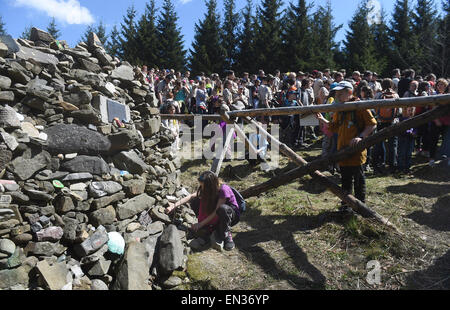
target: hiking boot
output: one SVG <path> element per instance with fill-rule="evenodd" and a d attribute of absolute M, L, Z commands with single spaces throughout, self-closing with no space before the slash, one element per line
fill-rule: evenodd
<path fill-rule="evenodd" d="M 235 242 L 234 244 L 231 232 L 227 232 L 226 235 L 224 243 L 224 248 L 226 251 L 230 251 L 234 249 L 235 247 Z"/>
<path fill-rule="evenodd" d="M 206 249 L 206 248 L 209 244 L 208 240 L 204 240 L 206 239 L 200 237 L 193 240 L 189 243 L 189 247 L 193 250 L 196 251 L 200 251 Z"/>
<path fill-rule="evenodd" d="M 339 213 L 340 212 L 344 215 L 350 215 L 354 214 L 354 212 L 352 208 L 345 203 L 342 203 L 339 209 Z"/>
<path fill-rule="evenodd" d="M 217 235 L 217 230 L 210 235 L 210 241 L 211 247 L 215 249 L 220 252 L 222 252 L 224 244 L 223 239 L 219 238 Z"/>

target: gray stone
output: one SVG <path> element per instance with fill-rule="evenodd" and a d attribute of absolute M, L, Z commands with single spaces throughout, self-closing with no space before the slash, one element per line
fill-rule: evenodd
<path fill-rule="evenodd" d="M 14 173 L 19 179 L 23 181 L 27 180 L 33 176 L 37 172 L 43 169 L 47 166 L 51 159 L 50 153 L 43 151 L 42 152 L 30 159 L 27 159 L 22 157 L 18 157 L 11 162 L 11 163 L 7 165 L 8 169 Z"/>
<path fill-rule="evenodd" d="M 76 241 L 77 239 L 78 234 L 79 222 L 75 219 L 67 217 L 63 217 L 64 224 L 64 231 L 63 236 L 64 240 L 65 240 L 72 243 Z"/>
<path fill-rule="evenodd" d="M 30 37 L 31 41 L 38 42 L 36 41 L 41 41 L 48 44 L 52 43 L 54 40 L 54 39 L 49 33 L 35 27 L 34 26 L 31 30 L 31 35 Z"/>
<path fill-rule="evenodd" d="M 87 274 L 93 277 L 99 277 L 103 276 L 107 274 L 112 262 L 103 258 L 101 258 L 91 266 L 87 268 Z"/>
<path fill-rule="evenodd" d="M 29 196 L 31 200 L 48 202 L 52 200 L 53 200 L 53 196 L 49 194 L 42 191 L 34 190 L 25 190 L 25 193 Z"/>
<path fill-rule="evenodd" d="M 5 170 L 6 165 L 11 162 L 12 158 L 12 152 L 8 150 L 4 149 L 0 149 L 0 173 L 4 168 Z"/>
<path fill-rule="evenodd" d="M 46 260 L 38 262 L 36 267 L 43 281 L 49 290 L 60 290 L 68 283 L 67 279 L 67 275 L 69 271 L 65 263 L 63 262 L 57 263 L 52 266 L 50 266 Z"/>
<path fill-rule="evenodd" d="M 112 71 L 111 76 L 112 79 L 116 79 L 121 80 L 130 81 L 134 80 L 134 75 L 133 68 L 129 66 L 123 65 L 119 66 L 119 67 Z"/>
<path fill-rule="evenodd" d="M 13 241 L 12 241 L 8 239 L 0 239 L 0 253 L 2 253 L 6 254 L 10 256 L 10 255 L 14 254 L 16 247 Z"/>
<path fill-rule="evenodd" d="M 136 123 L 136 129 L 140 130 L 142 134 L 145 138 L 149 138 L 151 137 L 160 131 L 161 125 L 161 118 L 159 117 L 156 117 L 149 119 L 142 122 Z"/>
<path fill-rule="evenodd" d="M 168 224 L 171 223 L 171 220 L 169 216 L 164 212 L 164 208 L 162 207 L 156 207 L 152 209 L 150 213 L 152 218 L 153 219 L 157 221 L 161 221 Z"/>
<path fill-rule="evenodd" d="M 8 77 L 0 75 L 0 89 L 9 89 L 11 85 L 11 79 Z"/>
<path fill-rule="evenodd" d="M 108 225 L 114 223 L 116 217 L 116 213 L 114 207 L 110 206 L 107 206 L 109 207 L 99 209 L 99 210 L 92 212 L 89 217 L 92 224 L 96 226 L 103 225 Z"/>
<path fill-rule="evenodd" d="M 93 178 L 92 174 L 84 172 L 85 173 L 72 173 L 63 178 L 62 182 L 63 181 L 68 182 L 76 182 L 92 180 Z"/>
<path fill-rule="evenodd" d="M 96 155 L 108 153 L 111 146 L 109 139 L 99 133 L 80 126 L 62 124 L 51 127 L 44 131 L 48 136 L 48 144 L 47 148 L 52 154 L 69 153 L 77 153 L 81 155 Z"/>
<path fill-rule="evenodd" d="M 107 285 L 101 280 L 97 279 L 95 279 L 90 282 L 92 282 L 91 286 L 91 290 L 109 290 Z"/>
<path fill-rule="evenodd" d="M 142 211 L 150 209 L 154 204 L 156 200 L 152 197 L 151 197 L 146 194 L 143 194 L 138 196 L 127 201 L 126 203 L 118 205 L 117 210 L 116 208 L 117 215 L 120 220 L 127 219 L 141 213 Z"/>
<path fill-rule="evenodd" d="M 100 157 L 88 156 L 82 155 L 78 156 L 72 160 L 66 162 L 61 165 L 61 168 L 74 173 L 77 172 L 86 172 L 90 173 L 94 175 L 102 175 L 110 173 L 110 168 L 108 164 Z"/>
<path fill-rule="evenodd" d="M 6 57 L 9 51 L 7 45 L 1 42 L 0 43 L 0 57 Z"/>
<path fill-rule="evenodd" d="M 66 250 L 66 247 L 58 243 L 44 242 L 29 242 L 27 246 L 26 246 L 24 250 L 27 254 L 28 257 L 31 254 L 35 256 L 50 256 L 54 255 L 59 256 Z"/>
<path fill-rule="evenodd" d="M 121 200 L 125 198 L 125 196 L 126 196 L 124 192 L 120 192 L 110 196 L 104 197 L 97 199 L 94 200 L 92 204 L 93 208 L 96 209 L 96 210 L 107 206 Z"/>
<path fill-rule="evenodd" d="M 22 99 L 21 103 L 31 108 L 41 112 L 45 113 L 46 110 L 49 109 L 50 105 L 44 100 L 43 99 L 32 96 L 26 96 L 26 97 Z"/>
<path fill-rule="evenodd" d="M 149 231 L 150 235 L 156 235 L 162 233 L 164 229 L 164 223 L 160 221 L 157 221 L 152 223 L 147 226 L 147 231 Z"/>
<path fill-rule="evenodd" d="M 76 251 L 81 257 L 86 256 L 94 252 L 100 248 L 109 241 L 108 236 L 106 229 L 102 226 L 99 226 L 97 229 L 90 237 L 75 248 Z"/>
<path fill-rule="evenodd" d="M 13 103 L 15 98 L 14 92 L 12 91 L 0 91 L 0 102 L 9 103 Z"/>
<path fill-rule="evenodd" d="M 150 266 L 148 263 L 148 254 L 144 245 L 137 242 L 132 242 L 127 245 L 124 256 L 118 268 L 118 271 L 116 275 L 116 280 L 113 285 L 113 289 L 118 290 L 149 290 L 151 289 L 148 283 L 150 276 L 149 272 Z"/>
<path fill-rule="evenodd" d="M 21 285 L 24 287 L 28 287 L 29 282 L 29 278 L 28 274 L 29 272 L 28 268 L 22 266 L 18 268 L 9 270 L 0 270 L 0 289 L 7 289 L 17 285 Z"/>
<path fill-rule="evenodd" d="M 54 227 L 49 227 L 40 231 L 36 233 L 37 241 L 41 242 L 44 241 L 56 242 L 60 240 L 62 238 L 63 234 L 63 229 L 60 227 L 52 226 Z"/>
<path fill-rule="evenodd" d="M 181 278 L 175 276 L 171 276 L 166 280 L 162 283 L 162 285 L 163 287 L 169 289 L 176 287 L 182 284 L 183 282 Z"/>
<path fill-rule="evenodd" d="M 29 72 L 17 62 L 12 62 L 11 61 L 10 66 L 7 70 L 7 74 L 11 79 L 12 81 L 25 85 L 31 80 L 31 76 L 30 78 L 31 73 Z"/>
<path fill-rule="evenodd" d="M 28 60 L 32 60 L 40 64 L 47 65 L 55 65 L 59 63 L 59 62 L 58 58 L 51 54 L 45 53 L 33 48 L 22 46 L 18 52 L 16 53 L 16 57 L 19 59 Z"/>
<path fill-rule="evenodd" d="M 160 238 L 159 265 L 163 273 L 170 273 L 177 269 L 181 267 L 183 262 L 184 248 L 181 241 L 179 232 L 175 225 L 169 225 L 163 232 Z"/>
<path fill-rule="evenodd" d="M 75 206 L 71 197 L 66 196 L 62 195 L 58 195 L 55 199 L 54 201 L 54 205 L 55 209 L 58 214 L 63 214 L 71 211 L 75 209 Z"/>
<path fill-rule="evenodd" d="M 13 151 L 17 148 L 19 144 L 18 143 L 14 137 L 14 136 L 11 135 L 5 132 L 0 132 L 0 135 L 2 139 L 10 150 Z"/>
<path fill-rule="evenodd" d="M 93 97 L 90 91 L 84 90 L 79 90 L 64 96 L 64 101 L 65 101 L 79 107 L 82 105 L 89 104 L 91 103 Z"/>
<path fill-rule="evenodd" d="M 16 128 L 20 128 L 20 120 L 18 119 L 16 111 L 12 108 L 6 105 L 7 106 L 0 106 L 0 127 L 5 128 L 3 129 Z"/>
<path fill-rule="evenodd" d="M 134 150 L 132 150 L 127 152 L 125 151 L 122 152 L 113 157 L 113 161 L 116 167 L 122 170 L 125 170 L 133 174 L 141 174 L 145 172 L 149 167 L 138 155 Z"/>
<path fill-rule="evenodd" d="M 101 182 L 92 182 L 89 186 L 89 191 L 91 196 L 95 198 L 99 198 L 105 196 L 114 194 L 122 190 L 122 185 L 116 182 L 112 181 L 103 181 Z"/>
<path fill-rule="evenodd" d="M 109 141 L 110 139 L 111 145 L 111 152 L 126 151 L 130 150 L 138 146 L 142 143 L 141 137 L 137 131 L 133 130 L 122 130 L 116 134 L 112 134 L 108 136 Z"/>

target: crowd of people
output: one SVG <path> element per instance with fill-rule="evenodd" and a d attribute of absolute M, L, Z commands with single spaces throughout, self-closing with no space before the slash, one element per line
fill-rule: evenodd
<path fill-rule="evenodd" d="M 231 110 L 303 106 L 326 104 L 338 104 L 355 101 L 376 99 L 383 100 L 399 98 L 440 95 L 450 93 L 449 80 L 430 74 L 425 77 L 415 75 L 415 71 L 411 69 L 404 70 L 394 69 L 391 78 L 380 78 L 376 72 L 367 71 L 362 74 L 356 70 L 349 77 L 344 69 L 338 72 L 328 69 L 311 73 L 297 72 L 282 73 L 278 70 L 272 75 L 259 70 L 258 74 L 243 73 L 239 79 L 233 71 L 227 71 L 223 80 L 217 73 L 206 77 L 203 73 L 192 79 L 189 71 L 183 73 L 170 70 L 148 70 L 145 66 L 142 71 L 150 86 L 155 92 L 162 114 L 172 113 L 217 114 L 220 109 L 226 106 Z M 429 165 L 434 166 L 437 160 L 444 160 L 450 167 L 450 114 L 446 114 L 417 128 L 411 128 L 396 136 L 391 137 L 367 150 L 357 152 L 329 168 L 331 172 L 340 171 L 343 190 L 350 193 L 354 192 L 355 197 L 364 203 L 366 194 L 365 172 L 373 168 L 375 173 L 410 173 L 412 152 L 429 160 Z M 346 147 L 355 145 L 377 131 L 425 112 L 435 107 L 409 107 L 404 109 L 396 108 L 386 108 L 328 113 L 319 113 L 313 116 L 317 123 L 316 127 L 311 125 L 298 115 L 271 117 L 259 117 L 258 122 L 269 124 L 278 123 L 285 134 L 281 136 L 285 143 L 295 149 L 304 148 L 309 141 L 316 141 L 318 135 L 322 135 L 322 156 L 326 157 Z M 231 250 L 234 246 L 230 231 L 233 216 L 222 216 L 220 222 L 226 223 L 219 235 L 220 240 L 225 240 L 226 248 Z M 198 227 L 194 227 L 196 231 L 210 222 L 209 217 Z M 352 209 L 343 202 L 341 209 L 346 212 Z M 256 144 L 268 146 L 267 141 L 260 141 L 257 136 Z M 226 200 L 222 199 L 216 209 L 217 211 Z M 171 127 L 168 119 L 164 125 Z M 169 207 L 169 212 L 177 205 Z M 216 184 L 214 188 L 222 188 Z M 224 210 L 231 210 L 225 206 Z"/>
<path fill-rule="evenodd" d="M 282 73 L 277 69 L 272 76 L 259 69 L 258 75 L 244 72 L 239 79 L 232 70 L 226 72 L 222 80 L 218 73 L 207 76 L 203 73 L 193 79 L 189 71 L 183 73 L 172 70 L 149 70 L 144 66 L 142 70 L 150 86 L 155 92 L 162 114 L 172 113 L 217 114 L 223 103 L 233 109 L 246 109 L 269 108 L 288 106 L 306 106 L 316 104 L 329 104 L 338 103 L 335 98 L 336 86 L 343 82 L 348 82 L 353 88 L 351 100 L 387 99 L 407 97 L 428 96 L 449 93 L 449 81 L 444 78 L 438 79 L 433 73 L 425 77 L 415 75 L 414 69 L 401 70 L 393 69 L 392 78 L 381 79 L 376 72 L 367 71 L 362 74 L 356 70 L 348 77 L 345 70 L 335 71 L 328 69 L 321 71 L 315 70 L 311 73 L 297 72 Z M 386 173 L 407 172 L 411 165 L 411 154 L 416 150 L 418 155 L 428 158 L 431 166 L 443 156 L 450 156 L 450 145 L 449 116 L 444 116 L 434 121 L 391 138 L 368 150 L 368 161 L 365 165 L 365 169 L 373 168 L 377 173 Z M 319 127 L 302 126 L 302 119 L 298 115 L 285 117 L 259 118 L 262 123 L 279 123 L 286 135 L 282 135 L 285 143 L 294 148 L 306 147 L 306 142 L 314 141 L 318 134 L 323 135 L 322 156 L 328 156 L 337 150 L 337 134 L 332 132 L 321 122 Z M 381 109 L 371 111 L 377 122 L 377 131 L 395 123 L 425 112 L 429 108 L 415 107 L 404 109 Z M 322 115 L 328 120 L 333 119 L 331 114 L 326 113 Z M 437 147 L 440 137 L 443 141 L 440 151 Z"/>

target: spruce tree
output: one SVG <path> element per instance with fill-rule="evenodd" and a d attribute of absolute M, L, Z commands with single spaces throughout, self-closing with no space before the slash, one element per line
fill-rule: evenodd
<path fill-rule="evenodd" d="M 155 0 L 150 0 L 146 5 L 145 12 L 142 16 L 138 24 L 138 40 L 140 52 L 143 63 L 150 67 L 155 67 L 159 66 L 159 61 L 158 52 L 160 48 L 158 35 L 156 27 L 156 10 Z"/>
<path fill-rule="evenodd" d="M 284 17 L 285 24 L 284 25 L 284 30 L 282 35 L 283 41 L 283 46 L 282 50 L 283 52 L 282 59 L 285 60 L 282 67 L 284 71 L 299 70 L 305 70 L 310 60 L 310 56 L 312 52 L 310 48 L 311 33 L 310 32 L 310 17 L 308 13 L 312 6 L 306 4 L 306 0 L 298 0 L 297 5 L 291 3 Z"/>
<path fill-rule="evenodd" d="M 116 25 L 114 25 L 109 36 L 109 40 L 107 41 L 105 45 L 105 49 L 108 53 L 109 54 L 114 57 L 118 57 L 122 54 L 121 49 L 121 42 L 119 37 L 120 35 Z"/>
<path fill-rule="evenodd" d="M 437 39 L 437 47 L 436 52 L 434 57 L 437 61 L 434 69 L 436 74 L 442 77 L 446 77 L 450 76 L 450 0 L 442 0 L 443 15 L 439 22 L 438 32 Z"/>
<path fill-rule="evenodd" d="M 393 66 L 396 67 L 405 69 L 413 66 L 416 58 L 414 50 L 414 35 L 412 30 L 411 13 L 409 2 L 408 0 L 397 0 L 394 7 L 394 11 L 392 17 L 390 30 L 392 43 L 393 43 Z"/>
<path fill-rule="evenodd" d="M 222 29 L 223 29 L 222 45 L 226 51 L 226 55 L 224 63 L 224 69 L 227 70 L 236 68 L 237 55 L 238 45 L 238 31 L 239 31 L 238 27 L 240 23 L 240 15 L 235 11 L 236 7 L 235 0 L 224 0 L 224 20 Z"/>
<path fill-rule="evenodd" d="M 186 52 L 183 47 L 183 37 L 180 30 L 177 26 L 178 17 L 175 11 L 174 6 L 171 0 L 165 0 L 163 5 L 161 14 L 158 20 L 157 28 L 158 34 L 158 39 L 160 47 L 158 56 L 159 56 L 160 67 L 171 69 L 180 70 L 185 70 L 185 60 Z"/>
<path fill-rule="evenodd" d="M 126 60 L 132 64 L 136 64 L 141 65 L 142 61 L 139 56 L 138 45 L 137 29 L 136 24 L 136 11 L 133 4 L 127 9 L 127 13 L 123 20 L 123 23 L 121 23 L 121 34 L 119 38 L 120 44 L 119 55 L 122 60 Z"/>
<path fill-rule="evenodd" d="M 417 3 L 415 11 L 412 15 L 413 25 L 413 31 L 416 38 L 416 60 L 415 64 L 417 70 L 422 72 L 422 74 L 427 74 L 431 72 L 436 63 L 436 59 L 433 57 L 437 48 L 437 32 L 438 20 L 437 11 L 433 0 L 417 0 Z"/>
<path fill-rule="evenodd" d="M 0 16 L 0 35 L 6 35 L 6 31 L 5 24 L 3 21 L 2 16 Z"/>
<path fill-rule="evenodd" d="M 217 4 L 216 0 L 210 0 L 206 3 L 207 7 L 207 12 L 204 17 L 204 19 L 195 24 L 196 36 L 195 34 L 192 46 L 190 60 L 190 67 L 194 74 L 202 72 L 206 74 L 216 73 L 223 74 L 222 69 L 225 56 L 225 50 L 221 44 L 221 30 L 220 17 L 217 12 Z"/>
<path fill-rule="evenodd" d="M 20 36 L 21 39 L 30 40 L 31 40 L 31 29 L 34 27 L 31 25 L 29 26 L 27 26 L 24 30 Z"/>
<path fill-rule="evenodd" d="M 281 13 L 282 0 L 262 0 L 261 6 L 258 10 L 257 17 L 257 25 L 255 33 L 255 47 L 257 51 L 256 57 L 256 62 L 259 68 L 264 70 L 267 73 L 272 73 L 281 66 L 281 52 L 282 48 L 281 31 Z"/>
<path fill-rule="evenodd" d="M 312 34 L 311 47 L 313 51 L 310 62 L 308 65 L 307 70 L 322 70 L 326 68 L 335 68 L 334 56 L 338 50 L 338 45 L 335 41 L 336 34 L 342 27 L 342 25 L 335 25 L 333 18 L 330 0 L 328 0 L 326 7 L 319 6 L 317 10 L 313 15 L 312 23 Z"/>
<path fill-rule="evenodd" d="M 52 18 L 52 19 L 47 28 L 47 31 L 55 40 L 59 38 L 61 34 L 59 29 L 57 27 L 55 19 L 56 18 Z"/>
<path fill-rule="evenodd" d="M 371 27 L 374 39 L 375 49 L 375 54 L 378 61 L 379 70 L 377 73 L 387 77 L 391 75 L 392 70 L 391 61 L 390 62 L 392 51 L 392 44 L 389 37 L 389 29 L 386 22 L 386 13 L 384 9 L 381 9 L 380 19 L 378 23 L 374 23 Z"/>
<path fill-rule="evenodd" d="M 252 73 L 256 72 L 257 68 L 255 61 L 255 43 L 254 39 L 255 29 L 255 18 L 252 14 L 252 10 L 253 6 L 252 0 L 247 0 L 247 4 L 244 9 L 241 20 L 244 22 L 238 36 L 238 51 L 236 68 L 240 73 L 247 72 Z"/>
<path fill-rule="evenodd" d="M 347 31 L 345 44 L 347 68 L 351 71 L 357 70 L 362 71 L 371 70 L 380 72 L 381 69 L 378 65 L 378 59 L 375 53 L 375 48 L 374 39 L 368 20 L 368 16 L 369 10 L 367 6 L 367 1 L 363 1 L 359 5 L 349 24 L 349 31 Z"/>

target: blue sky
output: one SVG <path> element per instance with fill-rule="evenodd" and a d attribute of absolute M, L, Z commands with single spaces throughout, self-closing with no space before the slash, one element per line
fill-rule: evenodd
<path fill-rule="evenodd" d="M 70 46 L 74 47 L 79 40 L 89 24 L 101 21 L 105 24 L 108 33 L 115 23 L 119 28 L 128 7 L 134 4 L 139 16 L 144 12 L 146 0 L 24 0 L 0 0 L 0 13 L 6 26 L 7 32 L 15 38 L 19 37 L 25 28 L 31 25 L 45 30 L 52 17 L 56 18 L 57 25 L 62 34 L 60 39 L 66 40 Z M 173 0 L 179 19 L 179 26 L 184 36 L 186 50 L 190 47 L 195 33 L 195 23 L 202 19 L 206 11 L 205 0 Z M 337 35 L 337 41 L 344 40 L 348 24 L 360 0 L 331 0 L 335 23 L 345 25 Z M 390 18 L 394 5 L 393 0 L 372 0 L 383 7 Z M 246 4 L 246 0 L 236 0 L 237 9 L 241 10 Z M 315 7 L 326 4 L 326 0 L 314 0 Z M 220 12 L 223 13 L 223 0 L 217 0 Z M 163 0 L 156 0 L 157 7 L 162 7 Z M 441 11 L 440 0 L 437 0 L 439 12 Z M 262 0 L 253 0 L 255 5 L 259 4 Z M 284 0 L 285 6 L 290 1 Z"/>

